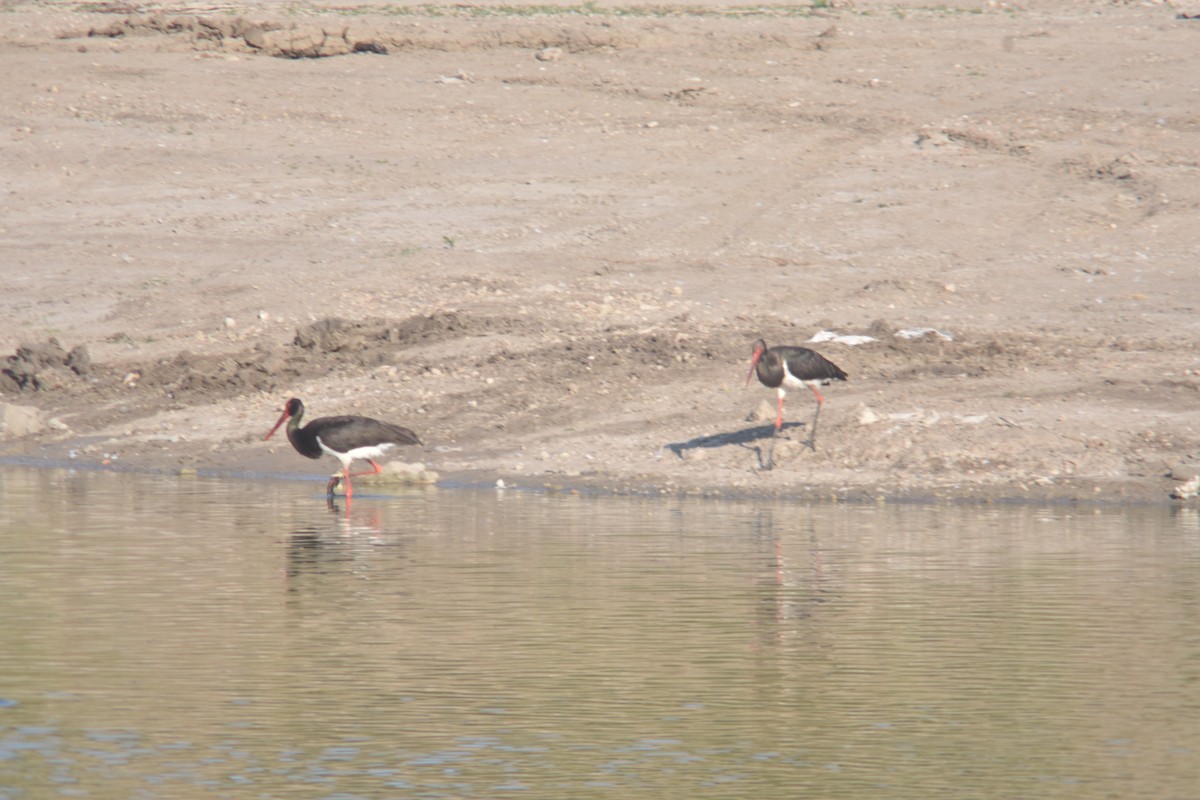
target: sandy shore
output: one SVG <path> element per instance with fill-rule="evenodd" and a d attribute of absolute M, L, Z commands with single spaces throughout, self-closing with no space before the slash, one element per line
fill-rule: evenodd
<path fill-rule="evenodd" d="M 2 456 L 168 468 L 330 473 L 337 463 L 305 461 L 280 440 L 262 441 L 287 397 L 302 397 L 311 415 L 366 414 L 412 427 L 427 444 L 398 456 L 454 480 L 521 486 L 812 498 L 1066 499 L 1164 502 L 1200 470 L 1200 88 L 1193 75 L 1200 25 L 1188 3 L 833 3 L 831 8 L 632 5 L 444 6 L 140 5 L 11 2 L 0 13 L 3 187 L 0 243 Z M 802 447 L 815 404 L 806 391 L 790 392 L 773 470 L 761 470 L 774 419 L 774 393 L 746 377 L 753 340 L 808 345 L 842 366 L 850 380 L 828 387 L 815 451 Z M 822 332 L 871 340 L 812 342 Z"/>

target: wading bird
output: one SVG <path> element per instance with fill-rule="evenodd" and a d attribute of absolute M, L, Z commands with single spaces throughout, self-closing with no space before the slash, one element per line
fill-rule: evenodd
<path fill-rule="evenodd" d="M 381 473 L 381 468 L 375 461 L 397 446 L 421 444 L 419 436 L 407 428 L 363 416 L 339 416 L 318 418 L 301 427 L 300 422 L 305 410 L 302 401 L 292 397 L 285 403 L 282 415 L 264 439 L 268 439 L 287 421 L 287 437 L 296 451 L 313 460 L 327 454 L 337 458 L 342 464 L 342 473 L 333 475 L 327 486 L 327 492 L 331 496 L 339 480 L 344 480 L 346 499 L 352 496 L 351 477 Z M 350 474 L 350 463 L 356 459 L 367 461 L 374 470 Z"/>
<path fill-rule="evenodd" d="M 778 409 L 773 437 L 782 429 L 784 400 L 787 388 L 807 387 L 817 399 L 817 405 L 806 445 L 815 450 L 815 439 L 818 419 L 824 399 L 817 388 L 834 380 L 846 381 L 847 375 L 843 370 L 820 354 L 810 349 L 797 346 L 777 346 L 768 348 L 764 340 L 760 338 L 754 343 L 751 365 L 746 381 L 747 386 L 756 372 L 759 380 L 764 386 L 777 389 Z M 765 469 L 771 469 L 773 463 L 774 437 L 770 454 Z"/>

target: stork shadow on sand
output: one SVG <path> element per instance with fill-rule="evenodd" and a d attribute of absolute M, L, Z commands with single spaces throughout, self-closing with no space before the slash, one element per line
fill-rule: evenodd
<path fill-rule="evenodd" d="M 729 446 L 738 446 L 753 452 L 757 461 L 757 470 L 770 470 L 773 466 L 774 447 L 781 434 L 789 428 L 807 428 L 807 422 L 785 422 L 777 434 L 773 421 L 763 425 L 758 425 L 731 432 L 699 436 L 683 442 L 667 443 L 664 447 L 683 460 L 688 451 L 700 448 L 711 449 Z M 766 447 L 764 451 L 764 439 Z"/>

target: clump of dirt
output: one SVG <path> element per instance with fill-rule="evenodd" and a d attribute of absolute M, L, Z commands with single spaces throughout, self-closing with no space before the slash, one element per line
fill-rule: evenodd
<path fill-rule="evenodd" d="M 281 24 L 269 21 L 253 21 L 241 16 L 230 18 L 155 13 L 146 15 L 132 14 L 104 25 L 91 27 L 86 30 L 64 30 L 57 35 L 61 39 L 90 38 L 113 38 L 161 36 L 187 36 L 195 42 L 213 42 L 218 44 L 227 40 L 240 40 L 250 47 L 261 46 L 264 34 L 284 28 Z"/>
<path fill-rule="evenodd" d="M 387 325 L 365 322 L 357 322 L 334 318 L 327 318 L 316 322 L 297 331 L 293 344 L 302 349 L 319 353 L 336 353 L 362 350 L 369 343 L 377 341 L 385 335 Z"/>
<path fill-rule="evenodd" d="M 240 16 L 229 18 L 180 14 L 153 13 L 128 15 L 116 21 L 84 30 L 72 29 L 59 32 L 59 39 L 103 38 L 112 39 L 167 37 L 195 50 L 257 53 L 286 59 L 313 59 L 365 53 L 383 55 L 404 50 L 431 50 L 453 52 L 507 47 L 543 51 L 550 49 L 576 53 L 605 48 L 615 49 L 637 47 L 644 37 L 639 34 L 621 31 L 610 24 L 583 22 L 574 24 L 530 23 L 516 30 L 481 26 L 471 35 L 416 29 L 397 24 L 383 24 L 307 21 L 283 23 L 271 20 L 253 20 Z"/>
<path fill-rule="evenodd" d="M 336 318 L 322 319 L 297 331 L 293 342 L 297 347 L 317 353 L 355 354 L 361 359 L 364 352 L 377 350 L 383 345 L 390 345 L 389 349 L 435 339 L 443 340 L 460 338 L 481 331 L 495 332 L 506 328 L 502 320 L 486 321 L 471 320 L 454 312 L 442 312 L 429 315 L 414 316 L 399 322 L 387 320 L 354 321 Z M 377 355 L 366 360 L 379 360 Z"/>
<path fill-rule="evenodd" d="M 7 357 L 7 365 L 0 373 L 0 381 L 6 390 L 43 392 L 52 391 L 80 383 L 90 374 L 92 367 L 91 358 L 86 345 L 79 345 L 68 352 L 54 337 L 44 342 L 21 344 L 12 356 Z"/>
<path fill-rule="evenodd" d="M 19 346 L 1 375 L 7 385 L 18 391 L 42 392 L 44 406 L 58 406 L 85 392 L 92 393 L 94 405 L 117 396 L 124 407 L 130 407 L 131 392 L 147 401 L 151 398 L 193 402 L 213 397 L 274 393 L 300 381 L 319 376 L 342 374 L 399 362 L 407 349 L 432 342 L 444 343 L 470 336 L 483 336 L 529 328 L 531 324 L 498 317 L 486 317 L 450 312 L 442 312 L 397 320 L 325 318 L 299 328 L 289 344 L 273 345 L 260 341 L 248 349 L 230 353 L 198 354 L 185 350 L 151 361 L 137 359 L 93 365 L 86 344 L 67 352 L 56 340 Z M 432 365 L 416 364 L 415 371 L 426 371 Z"/>
<path fill-rule="evenodd" d="M 197 356 L 185 350 L 170 358 L 163 359 L 141 371 L 138 382 L 141 387 L 157 389 L 174 399 L 202 397 L 216 393 L 232 395 L 274 391 L 284 378 L 299 374 L 282 357 L 265 349 L 260 349 L 250 353 L 228 356 Z"/>

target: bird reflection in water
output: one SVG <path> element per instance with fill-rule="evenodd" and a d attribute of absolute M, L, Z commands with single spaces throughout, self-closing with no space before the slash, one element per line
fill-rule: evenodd
<path fill-rule="evenodd" d="M 384 509 L 379 507 L 351 510 L 348 502 L 344 512 L 336 499 L 327 499 L 328 525 L 311 524 L 296 530 L 288 537 L 286 574 L 289 581 L 289 591 L 298 589 L 290 580 L 306 575 L 346 572 L 365 550 L 374 551 L 380 544 L 393 542 L 384 532 Z"/>
<path fill-rule="evenodd" d="M 816 530 L 810 526 L 808 533 L 782 534 L 773 518 L 767 517 L 756 522 L 760 541 L 770 549 L 767 565 L 758 582 L 762 595 L 761 633 L 757 638 L 757 650 L 785 647 L 788 642 L 810 644 L 815 638 L 819 646 L 825 639 L 826 623 L 824 609 L 828 603 L 837 601 L 837 593 L 828 575 Z"/>

